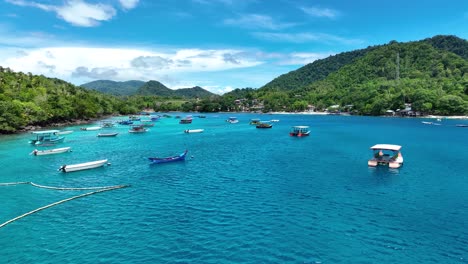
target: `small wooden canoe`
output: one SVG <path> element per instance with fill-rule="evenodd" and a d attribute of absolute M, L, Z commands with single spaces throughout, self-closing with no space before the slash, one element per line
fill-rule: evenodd
<path fill-rule="evenodd" d="M 99 137 L 114 137 L 118 135 L 120 133 L 115 132 L 117 133 L 100 133 L 96 136 Z"/>
<path fill-rule="evenodd" d="M 71 147 L 63 147 L 65 148 L 60 148 L 45 150 L 38 150 L 36 149 L 32 152 L 30 153 L 36 156 L 48 155 L 55 154 L 63 153 L 71 151 Z"/>
<path fill-rule="evenodd" d="M 59 168 L 59 171 L 66 172 L 71 172 L 89 169 L 97 168 L 102 166 L 108 163 L 108 160 L 106 159 L 102 160 L 100 160 L 89 162 L 77 164 L 68 165 L 64 165 Z"/>

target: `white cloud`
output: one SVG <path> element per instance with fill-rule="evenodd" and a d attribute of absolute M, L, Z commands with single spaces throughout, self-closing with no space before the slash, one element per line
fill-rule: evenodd
<path fill-rule="evenodd" d="M 119 0 L 119 1 L 123 8 L 128 10 L 131 9 L 135 8 L 139 2 L 139 0 Z"/>
<path fill-rule="evenodd" d="M 76 26 L 87 27 L 97 26 L 100 22 L 109 20 L 116 15 L 116 10 L 112 6 L 104 4 L 94 4 L 88 3 L 82 0 L 68 0 L 62 6 L 54 5 L 48 5 L 30 1 L 18 0 L 7 0 L 10 4 L 27 7 L 26 6 L 38 8 L 47 11 L 56 13 L 58 17 L 71 24 Z M 123 1 L 126 2 L 133 2 L 131 1 Z"/>
<path fill-rule="evenodd" d="M 282 23 L 274 21 L 272 17 L 264 15 L 254 14 L 246 14 L 238 17 L 237 18 L 227 19 L 224 20 L 224 24 L 228 25 L 237 26 L 245 28 L 260 28 L 272 30 L 278 30 L 294 26 L 296 25 L 293 23 Z"/>
<path fill-rule="evenodd" d="M 301 7 L 300 9 L 307 14 L 316 17 L 321 17 L 332 18 L 330 19 L 336 18 L 339 14 L 340 13 L 336 10 L 331 9 L 327 8 L 309 7 Z"/>
<path fill-rule="evenodd" d="M 279 62 L 280 65 L 305 65 L 313 62 L 319 59 L 322 59 L 327 57 L 331 55 L 333 55 L 333 53 L 329 52 L 331 53 L 293 53 L 291 54 L 286 58 Z"/>

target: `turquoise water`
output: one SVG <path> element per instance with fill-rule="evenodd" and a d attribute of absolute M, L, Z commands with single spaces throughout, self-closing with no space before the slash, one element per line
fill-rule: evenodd
<path fill-rule="evenodd" d="M 72 146 L 72 153 L 38 157 L 27 155 L 35 148 L 28 144 L 29 134 L 0 136 L 0 182 L 30 181 L 42 185 L 72 187 L 83 187 L 131 184 L 130 188 L 109 191 L 64 203 L 23 218 L 0 229 L 0 263 L 300 263 L 468 263 L 468 129 L 453 126 L 464 121 L 444 120 L 442 126 L 422 125 L 421 119 L 327 116 L 237 114 L 239 124 L 230 124 L 224 121 L 229 115 L 213 114 L 204 119 L 195 118 L 192 124 L 181 126 L 175 118 L 162 119 L 145 134 L 129 134 L 126 125 L 107 130 L 121 132 L 116 138 L 96 138 L 98 131 L 80 131 L 78 126 L 63 128 L 75 130 L 59 147 Z M 0 223 L 37 208 L 88 191 L 61 191 L 36 188 L 30 185 L 0 186 L 1 207 Z M 402 169 L 368 168 L 367 160 L 372 154 L 368 147 L 378 143 L 401 144 L 405 163 Z M 84 162 L 108 158 L 112 165 L 92 170 L 62 174 L 56 170 L 62 165 Z M 189 152 L 186 162 L 150 165 L 146 157 L 179 154 L 186 148 Z M 311 125 L 311 137 L 294 139 L 288 135 L 291 125 Z M 247 124 L 251 118 L 280 119 L 271 129 L 258 129 Z M 205 128 L 204 134 L 184 134 L 183 129 Z"/>

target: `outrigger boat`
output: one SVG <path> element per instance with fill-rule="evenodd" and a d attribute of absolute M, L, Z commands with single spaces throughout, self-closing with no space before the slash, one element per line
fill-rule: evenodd
<path fill-rule="evenodd" d="M 132 133 L 144 133 L 148 131 L 144 126 L 140 125 L 133 125 L 131 129 L 127 132 Z"/>
<path fill-rule="evenodd" d="M 293 126 L 289 134 L 291 135 L 289 136 L 294 136 L 298 137 L 309 136 L 310 132 L 309 130 L 309 126 Z"/>
<path fill-rule="evenodd" d="M 30 144 L 37 145 L 51 145 L 59 143 L 64 141 L 64 137 L 62 136 L 58 136 L 59 130 L 49 130 L 47 131 L 37 131 L 31 133 L 35 135 L 36 135 L 36 139 L 33 139 L 29 141 Z"/>
<path fill-rule="evenodd" d="M 238 123 L 240 121 L 235 117 L 229 117 L 226 121 L 232 124 Z"/>
<path fill-rule="evenodd" d="M 96 126 L 92 127 L 82 127 L 81 130 L 88 131 L 93 131 L 102 129 L 103 128 L 99 126 Z"/>
<path fill-rule="evenodd" d="M 106 163 L 110 165 L 107 159 L 103 159 L 105 160 L 101 160 L 83 163 L 77 164 L 68 165 L 64 165 L 59 168 L 59 171 L 66 172 L 71 172 L 89 169 L 96 168 L 100 167 L 106 164 Z"/>
<path fill-rule="evenodd" d="M 183 131 L 185 132 L 183 133 L 201 133 L 205 130 L 203 129 L 188 129 Z"/>
<path fill-rule="evenodd" d="M 168 157 L 163 158 L 153 157 L 147 158 L 154 164 L 165 163 L 179 161 L 184 161 L 187 153 L 189 151 L 185 150 L 185 152 L 184 152 L 179 155 Z"/>
<path fill-rule="evenodd" d="M 118 135 L 120 133 L 116 132 L 114 133 L 100 133 L 96 136 L 99 137 L 114 137 Z"/>
<path fill-rule="evenodd" d="M 33 152 L 29 153 L 32 154 L 36 156 L 48 155 L 55 154 L 63 153 L 71 151 L 71 147 L 65 147 L 63 148 L 59 148 L 47 150 L 39 150 L 35 149 Z"/>
<path fill-rule="evenodd" d="M 188 116 L 184 118 L 179 121 L 179 124 L 188 124 L 192 123 L 192 116 Z"/>
<path fill-rule="evenodd" d="M 75 131 L 70 130 L 66 130 L 64 131 L 60 131 L 56 134 L 59 135 L 65 135 L 73 133 Z"/>
<path fill-rule="evenodd" d="M 400 150 L 402 147 L 398 145 L 384 144 L 378 144 L 371 147 L 370 149 L 373 150 L 374 156 L 371 160 L 368 161 L 368 166 L 375 167 L 381 165 L 387 166 L 390 168 L 398 168 L 402 166 L 403 162 L 403 158 Z"/>
<path fill-rule="evenodd" d="M 272 128 L 272 124 L 269 123 L 265 121 L 260 121 L 256 126 L 256 128 L 264 129 L 267 128 Z"/>

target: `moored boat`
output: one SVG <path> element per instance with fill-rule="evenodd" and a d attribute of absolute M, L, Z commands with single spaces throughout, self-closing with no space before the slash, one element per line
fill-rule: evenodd
<path fill-rule="evenodd" d="M 387 166 L 390 168 L 398 168 L 402 166 L 403 162 L 403 158 L 400 150 L 402 147 L 398 145 L 386 144 L 376 144 L 370 148 L 373 152 L 373 158 L 368 161 L 368 166 L 375 167 L 381 165 Z"/>
<path fill-rule="evenodd" d="M 102 129 L 103 128 L 99 126 L 96 126 L 92 127 L 82 127 L 81 130 L 88 131 L 94 131 Z"/>
<path fill-rule="evenodd" d="M 251 125 L 257 125 L 261 123 L 260 119 L 251 119 L 249 123 Z"/>
<path fill-rule="evenodd" d="M 31 133 L 37 136 L 36 137 L 36 138 L 29 141 L 30 144 L 37 145 L 37 146 L 42 145 L 53 145 L 58 143 L 63 142 L 65 137 L 61 136 L 58 136 L 59 130 L 49 130 L 45 131 L 36 131 Z"/>
<path fill-rule="evenodd" d="M 123 125 L 132 125 L 133 123 L 133 121 L 127 120 L 121 120 L 123 121 L 119 121 L 118 124 Z"/>
<path fill-rule="evenodd" d="M 133 125 L 129 131 L 127 132 L 132 133 L 144 133 L 148 131 L 144 126 L 140 125 Z"/>
<path fill-rule="evenodd" d="M 100 133 L 96 136 L 99 137 L 114 137 L 118 135 L 120 133 L 116 132 L 114 133 Z"/>
<path fill-rule="evenodd" d="M 240 121 L 236 118 L 238 117 L 229 117 L 226 121 L 232 124 L 238 123 Z"/>
<path fill-rule="evenodd" d="M 71 172 L 83 170 L 91 169 L 100 167 L 108 163 L 108 160 L 106 159 L 102 160 L 100 160 L 89 162 L 77 164 L 68 165 L 64 165 L 59 168 L 59 171 L 66 172 Z"/>
<path fill-rule="evenodd" d="M 468 124 L 457 124 L 454 126 L 459 127 L 468 127 Z"/>
<path fill-rule="evenodd" d="M 188 129 L 183 131 L 185 132 L 183 133 L 201 133 L 205 130 L 203 129 Z"/>
<path fill-rule="evenodd" d="M 192 118 L 191 116 L 187 116 L 187 117 L 180 119 L 179 124 L 191 124 L 192 122 Z"/>
<path fill-rule="evenodd" d="M 179 155 L 167 157 L 161 158 L 156 157 L 152 157 L 148 158 L 153 164 L 167 163 L 169 162 L 180 161 L 184 161 L 187 153 L 189 151 L 185 150 L 184 152 Z"/>
<path fill-rule="evenodd" d="M 272 128 L 272 124 L 269 123 L 265 121 L 260 121 L 256 126 L 256 128 L 264 129 L 267 128 Z"/>
<path fill-rule="evenodd" d="M 38 150 L 36 149 L 32 152 L 30 153 L 36 156 L 48 155 L 55 154 L 63 153 L 71 151 L 71 147 L 63 147 L 65 148 L 60 148 L 45 150 Z"/>
<path fill-rule="evenodd" d="M 309 126 L 293 126 L 289 134 L 291 135 L 289 136 L 294 136 L 298 137 L 309 136 L 310 132 L 309 130 Z"/>
<path fill-rule="evenodd" d="M 60 131 L 56 134 L 59 135 L 65 135 L 73 133 L 75 131 L 70 130 L 66 130 L 64 131 Z"/>

